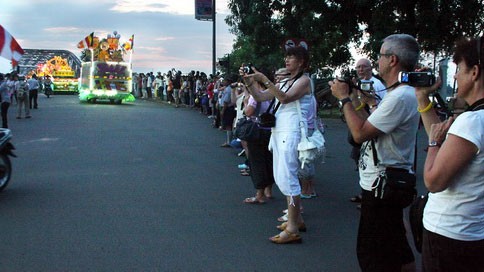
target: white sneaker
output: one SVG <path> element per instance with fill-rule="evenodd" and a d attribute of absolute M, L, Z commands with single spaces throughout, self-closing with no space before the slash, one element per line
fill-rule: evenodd
<path fill-rule="evenodd" d="M 249 167 L 244 163 L 245 164 L 240 164 L 238 165 L 238 169 L 248 169 Z"/>

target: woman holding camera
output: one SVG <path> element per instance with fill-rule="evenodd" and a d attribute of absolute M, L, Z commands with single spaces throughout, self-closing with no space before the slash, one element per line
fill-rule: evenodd
<path fill-rule="evenodd" d="M 311 93 L 310 78 L 304 74 L 304 70 L 308 67 L 309 55 L 305 48 L 299 46 L 289 48 L 286 52 L 285 63 L 286 69 L 290 74 L 290 78 L 282 83 L 273 84 L 265 75 L 252 68 L 254 74 L 250 74 L 242 67 L 240 71 L 249 90 L 256 101 L 275 100 L 271 113 L 275 116 L 275 124 L 272 130 L 269 146 L 273 153 L 273 170 L 275 181 L 282 193 L 286 196 L 288 208 L 288 221 L 276 228 L 283 231 L 269 239 L 275 244 L 299 243 L 303 240 L 298 231 L 305 231 L 306 227 L 300 212 L 301 198 L 300 199 L 301 189 L 298 177 L 298 171 L 300 167 L 298 156 L 297 146 L 301 138 L 299 116 L 296 102 L 299 101 L 301 108 L 303 122 L 310 128 L 314 127 L 314 118 L 308 118 L 308 113 L 312 107 L 315 107 L 315 99 Z M 256 86 L 255 82 L 261 83 L 267 89 L 261 92 Z"/>
<path fill-rule="evenodd" d="M 437 89 L 439 82 L 430 88 L 415 88 L 418 101 L 418 109 L 421 114 L 429 139 L 428 151 L 424 169 L 424 179 L 426 187 L 430 191 L 423 218 L 424 227 L 422 249 L 424 271 L 482 271 L 484 264 L 484 151 L 484 37 L 479 39 L 463 39 L 456 44 L 454 60 L 458 67 L 458 71 L 454 77 L 457 81 L 458 89 L 457 96 L 465 100 L 469 106 L 466 111 L 456 118 L 452 117 L 441 123 L 428 97 L 431 92 Z"/>

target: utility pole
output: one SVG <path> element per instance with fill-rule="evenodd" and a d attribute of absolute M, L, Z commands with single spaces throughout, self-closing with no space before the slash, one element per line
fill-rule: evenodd
<path fill-rule="evenodd" d="M 212 75 L 215 76 L 216 68 L 216 0 L 212 0 L 212 16 L 213 26 L 212 45 Z"/>

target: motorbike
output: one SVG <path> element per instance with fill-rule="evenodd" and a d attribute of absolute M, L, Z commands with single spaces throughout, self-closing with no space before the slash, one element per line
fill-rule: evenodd
<path fill-rule="evenodd" d="M 11 178 L 12 172 L 12 166 L 11 162 L 10 157 L 17 157 L 13 152 L 15 148 L 10 141 L 12 137 L 12 132 L 8 129 L 0 128 L 0 192 L 6 188 Z"/>
<path fill-rule="evenodd" d="M 50 86 L 46 86 L 44 89 L 44 94 L 48 97 L 46 98 L 50 98 L 50 95 L 54 94 L 53 93 L 52 87 Z"/>

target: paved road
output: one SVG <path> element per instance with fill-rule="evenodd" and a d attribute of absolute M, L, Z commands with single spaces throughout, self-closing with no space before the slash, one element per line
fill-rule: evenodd
<path fill-rule="evenodd" d="M 34 110 L 32 119 L 14 119 L 14 110 L 10 109 L 10 123 L 18 156 L 14 161 L 14 174 L 10 186 L 0 194 L 0 271 L 359 271 L 355 253 L 355 243 L 359 212 L 347 199 L 359 191 L 356 181 L 357 174 L 348 156 L 350 148 L 346 141 L 346 126 L 338 120 L 326 120 L 327 127 L 328 155 L 325 164 L 318 164 L 317 190 L 320 197 L 303 201 L 308 232 L 303 234 L 303 245 L 273 245 L 267 239 L 276 233 L 276 219 L 286 203 L 279 191 L 275 189 L 275 199 L 266 205 L 246 205 L 241 201 L 254 193 L 250 179 L 239 175 L 236 165 L 242 162 L 234 150 L 219 147 L 225 137 L 224 133 L 212 128 L 209 119 L 194 110 L 148 101 L 137 101 L 131 104 L 116 105 L 104 104 L 80 104 L 75 96 L 54 96 L 49 99 L 41 95 L 38 110 Z M 420 137 L 419 147 L 424 145 L 426 137 Z M 420 166 L 425 156 L 421 153 L 419 159 Z"/>

